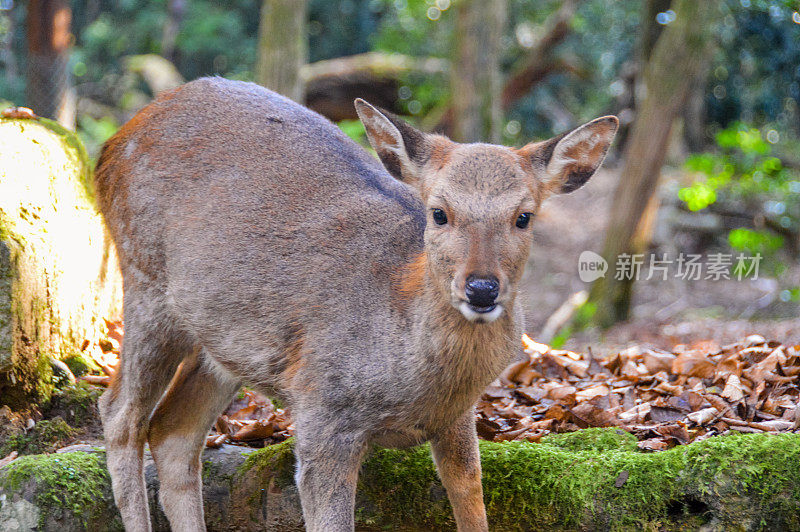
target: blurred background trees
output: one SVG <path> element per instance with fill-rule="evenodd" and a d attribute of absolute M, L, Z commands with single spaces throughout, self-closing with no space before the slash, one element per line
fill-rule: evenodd
<path fill-rule="evenodd" d="M 769 256 L 781 299 L 800 300 L 799 280 L 784 277 L 800 249 L 800 187 L 798 183 L 800 119 L 800 6 L 796 0 L 630 0 L 482 0 L 121 0 L 109 3 L 96 0 L 0 0 L 0 99 L 7 105 L 26 105 L 76 128 L 93 155 L 115 130 L 159 92 L 206 74 L 256 81 L 310 106 L 339 124 L 353 138 L 364 140 L 351 101 L 358 96 L 406 116 L 423 129 L 441 131 L 463 141 L 490 141 L 518 145 L 557 134 L 599 115 L 618 114 L 622 127 L 612 162 L 619 161 L 619 185 L 610 208 L 605 253 L 610 263 L 618 253 L 679 249 L 746 251 Z M 608 278 L 594 287 L 586 316 L 606 325 L 628 316 L 632 286 Z M 664 240 L 655 225 L 668 212 L 680 216 L 685 229 Z M 668 181 L 659 177 L 664 161 L 670 169 Z M 713 230 L 702 227 L 713 216 Z"/>
<path fill-rule="evenodd" d="M 631 126 L 630 137 L 626 139 L 625 160 L 612 204 L 603 255 L 608 263 L 614 265 L 620 256 L 645 253 L 649 245 L 653 215 L 647 213 L 657 208 L 655 194 L 674 122 L 686 104 L 690 88 L 703 71 L 707 69 L 711 46 L 711 29 L 718 16 L 718 0 L 674 0 L 669 10 L 671 21 L 665 30 L 654 35 L 654 25 L 647 24 L 640 40 L 639 65 L 642 80 L 640 89 L 644 96 Z M 628 318 L 634 275 L 612 276 L 596 279 L 592 287 L 591 300 L 597 308 L 596 321 L 602 325 L 609 325 Z M 659 16 L 654 1 L 646 1 L 645 14 Z"/>
<path fill-rule="evenodd" d="M 307 61 L 307 39 L 306 32 L 307 0 L 264 0 L 261 7 L 257 55 L 254 74 L 254 81 L 294 100 L 300 102 L 304 100 L 304 81 L 301 75 L 301 70 Z"/>
<path fill-rule="evenodd" d="M 28 15 L 26 19 L 27 47 L 27 68 L 26 101 L 43 115 L 56 119 L 64 126 L 70 128 L 75 128 L 75 94 L 71 86 L 70 58 L 69 54 L 72 43 L 70 27 L 72 17 L 69 2 L 65 0 L 31 0 L 28 5 Z"/>

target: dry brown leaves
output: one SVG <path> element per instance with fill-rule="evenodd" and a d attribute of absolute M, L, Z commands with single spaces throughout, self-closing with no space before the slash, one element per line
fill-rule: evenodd
<path fill-rule="evenodd" d="M 124 327 L 122 321 L 111 321 L 104 319 L 108 332 L 106 336 L 97 339 L 93 342 L 89 340 L 85 340 L 81 348 L 82 352 L 94 361 L 101 368 L 103 375 L 86 374 L 79 379 L 92 384 L 105 386 L 109 385 L 111 379 L 117 370 L 121 346 L 124 335 Z"/>
<path fill-rule="evenodd" d="M 798 376 L 800 372 L 800 345 L 788 346 L 753 335 L 738 343 L 720 347 L 711 341 L 688 346 L 678 346 L 671 352 L 632 347 L 602 359 L 595 357 L 590 350 L 582 354 L 554 349 L 523 336 L 523 345 L 527 358 L 508 367 L 486 391 L 477 405 L 478 432 L 482 438 L 495 441 L 514 440 L 538 441 L 542 436 L 554 432 L 567 432 L 587 427 L 621 427 L 640 438 L 639 447 L 646 450 L 661 450 L 730 431 L 749 432 L 787 432 L 797 430 L 800 423 Z"/>
<path fill-rule="evenodd" d="M 225 443 L 235 443 L 258 447 L 283 441 L 293 435 L 293 426 L 290 418 L 284 410 L 275 408 L 269 398 L 250 390 L 246 389 L 231 404 L 217 420 L 211 433 L 206 440 L 206 446 L 211 447 L 218 447 Z"/>

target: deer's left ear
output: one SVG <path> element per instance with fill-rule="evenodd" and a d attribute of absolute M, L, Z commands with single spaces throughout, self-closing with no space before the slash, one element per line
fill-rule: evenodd
<path fill-rule="evenodd" d="M 357 113 L 363 124 L 369 141 L 386 169 L 397 179 L 413 184 L 419 180 L 421 170 L 430 155 L 431 144 L 427 135 L 417 130 L 391 113 L 376 107 L 359 98 L 354 102 Z"/>
<path fill-rule="evenodd" d="M 578 189 L 586 183 L 601 165 L 605 157 L 618 128 L 618 120 L 614 115 L 598 118 L 571 131 L 546 141 L 530 144 L 519 149 L 518 153 L 530 162 L 535 173 L 551 193 L 568 193 Z"/>

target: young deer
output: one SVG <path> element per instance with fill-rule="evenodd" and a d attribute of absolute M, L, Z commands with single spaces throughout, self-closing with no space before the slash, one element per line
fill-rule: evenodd
<path fill-rule="evenodd" d="M 97 196 L 118 250 L 124 281 L 125 337 L 118 376 L 100 402 L 115 500 L 128 531 L 151 530 L 141 461 L 145 442 L 149 442 L 161 482 L 160 499 L 173 531 L 204 531 L 200 459 L 207 431 L 243 382 L 284 400 L 291 407 L 296 429 L 296 479 L 308 531 L 352 531 L 355 488 L 361 459 L 369 445 L 406 446 L 431 441 L 434 461 L 452 504 L 459 531 L 487 530 L 477 441 L 472 408 L 482 391 L 516 355 L 523 325 L 515 298 L 532 239 L 530 223 L 543 200 L 552 193 L 571 192 L 584 184 L 601 164 L 618 125 L 615 117 L 600 118 L 556 138 L 516 149 L 484 144 L 457 144 L 441 136 L 425 134 L 360 99 L 354 103 L 382 164 L 321 116 L 257 85 L 216 79 L 200 79 L 162 96 L 129 121 L 104 147 L 96 173 Z"/>

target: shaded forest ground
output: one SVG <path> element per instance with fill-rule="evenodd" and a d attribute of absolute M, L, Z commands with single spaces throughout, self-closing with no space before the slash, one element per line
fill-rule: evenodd
<path fill-rule="evenodd" d="M 779 284 L 764 271 L 756 281 L 688 281 L 674 278 L 675 265 L 670 265 L 670 278 L 666 281 L 655 279 L 635 283 L 632 312 L 632 319 L 603 332 L 592 329 L 571 334 L 563 347 L 582 352 L 588 346 L 600 350 L 601 355 L 634 344 L 647 345 L 667 349 L 677 344 L 708 340 L 723 344 L 739 340 L 750 334 L 758 334 L 782 342 L 790 342 L 800 339 L 800 304 L 780 302 L 778 285 L 800 285 L 800 264 L 786 263 L 787 268 Z M 546 201 L 535 222 L 535 239 L 522 287 L 522 300 L 527 316 L 526 329 L 529 335 L 536 339 L 547 320 L 573 293 L 590 288 L 578 277 L 578 258 L 583 250 L 601 251 L 611 202 L 619 175 L 619 165 L 608 164 L 583 188 L 571 194 L 556 196 Z M 685 251 L 706 256 L 710 253 L 736 253 L 730 249 L 711 249 Z M 668 181 L 678 179 L 678 174 L 665 169 L 662 179 Z M 652 251 L 669 253 L 668 257 L 675 258 L 675 251 L 656 247 Z M 662 196 L 666 202 L 669 186 L 661 186 Z M 614 265 L 609 265 L 608 275 L 613 275 Z M 661 227 L 655 231 L 665 233 Z"/>

